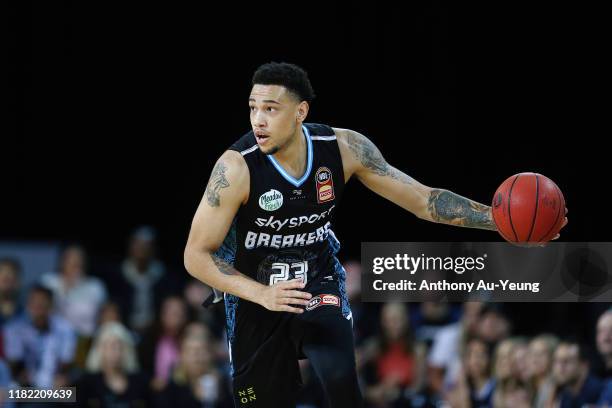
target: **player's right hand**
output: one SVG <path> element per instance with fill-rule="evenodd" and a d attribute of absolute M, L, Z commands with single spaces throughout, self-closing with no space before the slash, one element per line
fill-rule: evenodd
<path fill-rule="evenodd" d="M 284 311 L 299 314 L 304 312 L 303 308 L 294 307 L 297 305 L 304 306 L 308 304 L 312 294 L 302 291 L 305 286 L 301 279 L 295 279 L 288 281 L 280 282 L 273 285 L 264 287 L 261 292 L 259 301 L 258 303 L 270 311 Z"/>

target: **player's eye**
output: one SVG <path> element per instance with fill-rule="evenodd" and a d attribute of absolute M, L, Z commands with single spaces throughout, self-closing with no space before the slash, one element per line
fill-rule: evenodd
<path fill-rule="evenodd" d="M 256 108 L 254 106 L 249 106 L 249 109 L 252 113 Z"/>
<path fill-rule="evenodd" d="M 266 109 L 268 112 L 272 112 L 277 110 L 277 109 L 273 107 L 269 107 Z"/>

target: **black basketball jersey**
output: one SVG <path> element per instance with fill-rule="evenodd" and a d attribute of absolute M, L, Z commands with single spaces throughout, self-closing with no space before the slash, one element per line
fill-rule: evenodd
<path fill-rule="evenodd" d="M 332 128 L 322 124 L 303 124 L 307 147 L 307 163 L 305 172 L 298 180 L 288 174 L 271 155 L 266 155 L 261 152 L 252 131 L 246 134 L 229 148 L 241 154 L 248 165 L 250 176 L 250 191 L 248 200 L 238 211 L 231 230 L 217 255 L 232 263 L 237 270 L 266 285 L 294 278 L 302 278 L 307 284 L 321 273 L 333 274 L 336 263 L 335 254 L 340 247 L 332 229 L 334 216 L 344 188 L 344 173 L 338 144 Z"/>

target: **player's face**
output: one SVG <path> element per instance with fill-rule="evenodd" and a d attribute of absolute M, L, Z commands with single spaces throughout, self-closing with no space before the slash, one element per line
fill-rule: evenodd
<path fill-rule="evenodd" d="M 274 154 L 287 145 L 296 134 L 305 116 L 304 111 L 307 107 L 307 102 L 301 102 L 283 86 L 273 85 L 263 85 L 255 84 L 252 89 L 249 99 L 250 117 L 251 125 L 260 149 L 265 154 Z"/>

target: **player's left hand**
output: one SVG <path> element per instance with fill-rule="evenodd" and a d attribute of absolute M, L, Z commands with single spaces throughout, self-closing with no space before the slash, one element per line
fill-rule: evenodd
<path fill-rule="evenodd" d="M 561 229 L 565 227 L 568 223 L 568 219 L 567 216 L 564 218 L 564 222 L 561 228 Z M 554 240 L 558 239 L 560 236 L 559 232 L 553 239 Z M 565 214 L 567 215 L 568 211 L 567 207 L 566 209 L 565 207 Z"/>
<path fill-rule="evenodd" d="M 561 228 L 562 230 L 568 223 L 568 219 L 566 215 L 563 224 Z M 544 247 L 549 243 L 545 242 L 540 244 L 537 246 Z M 556 240 L 560 237 L 560 233 L 559 233 L 551 240 Z M 568 211 L 567 207 L 566 209 L 565 207 L 565 214 L 567 215 Z"/>

